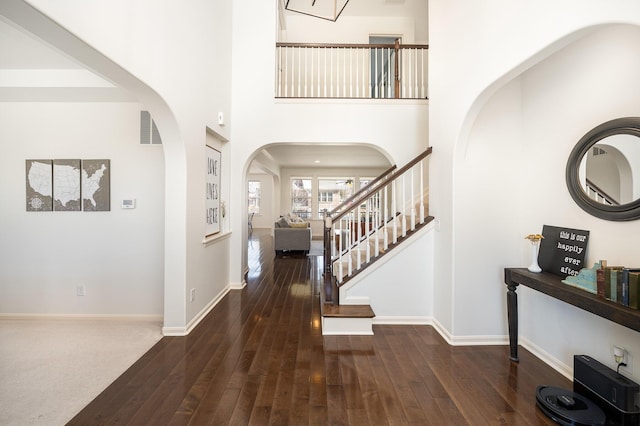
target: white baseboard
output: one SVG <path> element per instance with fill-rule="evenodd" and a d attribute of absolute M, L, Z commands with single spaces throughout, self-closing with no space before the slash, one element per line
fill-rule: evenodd
<path fill-rule="evenodd" d="M 509 344 L 508 336 L 492 335 L 481 335 L 475 336 L 457 336 L 453 337 L 451 344 L 453 346 L 504 346 Z"/>
<path fill-rule="evenodd" d="M 478 345 L 509 345 L 509 340 L 508 336 L 452 336 L 438 321 L 434 319 L 433 326 L 444 339 L 449 344 L 453 346 Z M 521 337 L 519 339 L 520 345 L 542 361 L 561 374 L 569 380 L 573 380 L 573 369 L 552 356 L 541 348 L 525 338 Z"/>
<path fill-rule="evenodd" d="M 373 320 L 373 324 L 386 325 L 432 325 L 433 321 L 432 317 L 412 316 L 376 316 Z"/>
<path fill-rule="evenodd" d="M 103 321 L 132 321 L 157 322 L 162 324 L 163 320 L 163 315 L 146 315 L 124 314 L 61 314 L 39 313 L 0 313 L 0 320 L 81 320 L 94 321 L 98 320 Z"/>
<path fill-rule="evenodd" d="M 541 348 L 529 340 L 523 337 L 519 337 L 519 342 L 522 347 L 526 349 L 534 355 L 552 368 L 557 371 L 571 381 L 573 381 L 573 368 L 568 366 L 556 358 L 552 356 Z"/>
<path fill-rule="evenodd" d="M 234 290 L 241 290 L 246 287 L 247 283 L 244 279 L 242 282 L 238 283 L 230 283 L 229 285 L 229 289 Z"/>
<path fill-rule="evenodd" d="M 438 320 L 434 318 L 432 321 L 432 325 L 434 328 L 449 345 L 452 345 L 453 337 L 449 332 Z"/>
<path fill-rule="evenodd" d="M 453 336 L 440 322 L 434 319 L 432 325 L 448 344 L 452 346 L 484 346 L 507 345 L 509 344 L 508 336 L 500 335 L 484 335 L 462 336 Z"/>
<path fill-rule="evenodd" d="M 186 326 L 182 327 L 163 327 L 162 332 L 164 336 L 185 336 L 189 334 L 199 323 L 220 301 L 231 289 L 231 285 L 228 285 L 212 300 L 197 314 L 194 317 Z"/>

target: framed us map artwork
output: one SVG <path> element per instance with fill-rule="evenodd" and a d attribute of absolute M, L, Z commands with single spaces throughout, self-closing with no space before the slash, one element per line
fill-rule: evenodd
<path fill-rule="evenodd" d="M 53 159 L 53 211 L 80 211 L 81 207 L 80 198 L 81 194 L 80 179 L 80 168 L 81 160 L 77 159 Z"/>
<path fill-rule="evenodd" d="M 26 162 L 26 211 L 110 211 L 110 160 L 106 159 L 94 160 L 66 159 L 42 160 L 29 158 Z"/>
<path fill-rule="evenodd" d="M 37 160 L 26 160 L 26 211 L 53 211 L 53 160 Z"/>
<path fill-rule="evenodd" d="M 82 211 L 110 211 L 110 160 L 102 159 L 95 160 L 82 160 L 81 181 Z"/>

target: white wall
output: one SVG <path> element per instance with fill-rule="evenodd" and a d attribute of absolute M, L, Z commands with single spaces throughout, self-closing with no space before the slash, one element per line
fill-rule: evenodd
<path fill-rule="evenodd" d="M 164 318 L 165 330 L 177 334 L 184 333 L 212 299 L 202 300 L 198 295 L 194 304 L 187 301 L 192 288 L 201 296 L 212 294 L 211 268 L 226 270 L 229 264 L 228 239 L 215 242 L 226 246 L 213 249 L 202 244 L 204 233 L 204 193 L 206 128 L 210 129 L 228 141 L 232 122 L 231 107 L 231 22 L 232 2 L 227 0 L 195 0 L 187 7 L 180 3 L 143 0 L 132 2 L 122 0 L 107 3 L 91 2 L 29 0 L 31 4 L 85 42 L 66 52 L 108 79 L 135 91 L 156 121 L 164 143 L 166 181 L 165 190 L 165 271 Z M 65 44 L 74 38 L 67 34 L 56 40 L 46 40 L 64 51 Z M 31 23 L 30 30 L 38 32 L 40 18 L 24 9 Z M 225 112 L 225 126 L 217 125 L 218 112 Z M 46 37 L 53 33 L 40 32 Z M 236 275 L 237 285 L 242 279 Z M 228 208 L 233 211 L 233 202 Z M 218 249 L 227 255 L 221 256 Z"/>
<path fill-rule="evenodd" d="M 377 35 L 402 36 L 402 42 L 406 44 L 423 43 L 427 40 L 416 40 L 415 33 L 416 20 L 410 18 L 390 17 L 361 17 L 341 16 L 336 23 L 319 19 L 314 19 L 301 15 L 292 15 L 287 20 L 287 31 L 280 41 L 302 43 L 369 43 L 369 35 Z"/>
<path fill-rule="evenodd" d="M 353 280 L 357 283 L 352 286 L 348 284 L 341 291 L 342 303 L 360 304 L 366 301 L 370 304 L 376 316 L 374 322 L 381 324 L 399 324 L 403 323 L 414 324 L 430 324 L 433 320 L 433 258 L 434 226 L 432 222 L 416 236 L 412 236 L 396 254 L 393 250 L 363 272 L 364 277 L 356 276 Z"/>
<path fill-rule="evenodd" d="M 640 106 L 637 92 L 628 88 L 635 86 L 640 67 L 640 59 L 633 52 L 640 48 L 640 26 L 614 26 L 604 28 L 570 45 L 524 73 L 522 77 L 522 104 L 525 149 L 522 154 L 530 160 L 528 171 L 523 182 L 529 196 L 521 201 L 537 207 L 523 206 L 522 231 L 540 232 L 543 224 L 572 227 L 591 231 L 587 252 L 587 265 L 591 266 L 598 259 L 607 259 L 611 264 L 634 265 L 638 260 L 637 237 L 640 233 L 640 221 L 619 223 L 600 220 L 587 214 L 576 205 L 568 194 L 564 178 L 566 162 L 572 148 L 583 135 L 597 125 L 617 117 L 636 116 Z M 637 333 L 589 314 L 577 313 L 565 304 L 550 304 L 546 299 L 524 294 L 522 298 L 522 308 L 528 320 L 523 323 L 522 335 L 556 358 L 568 365 L 572 363 L 571 354 L 587 353 L 611 365 L 613 361 L 609 351 L 612 344 L 624 346 L 632 352 L 640 353 L 640 340 Z M 572 331 L 569 340 L 565 333 L 547 331 L 540 321 L 531 321 L 541 317 L 566 324 Z M 633 375 L 640 378 L 640 370 L 636 367 Z M 544 165 L 544 174 L 537 165 Z M 587 99 L 598 99 L 594 103 Z"/>
<path fill-rule="evenodd" d="M 502 268 L 528 265 L 530 248 L 523 236 L 541 230 L 543 223 L 591 230 L 587 261 L 601 258 L 616 259 L 620 263 L 634 264 L 636 251 L 631 235 L 638 235 L 640 222 L 617 223 L 601 221 L 588 215 L 572 202 L 563 179 L 566 161 L 572 147 L 586 131 L 611 118 L 638 114 L 633 74 L 637 74 L 636 58 L 629 54 L 638 48 L 636 30 L 615 36 L 594 25 L 612 22 L 640 22 L 640 5 L 624 1 L 607 2 L 606 7 L 595 1 L 533 2 L 522 0 L 507 3 L 491 0 L 476 3 L 456 1 L 430 1 L 430 139 L 439 160 L 431 162 L 431 213 L 442 222 L 435 239 L 435 316 L 457 340 L 469 336 L 499 336 L 507 333 Z M 521 342 L 561 370 L 569 371 L 574 353 L 587 353 L 612 366 L 609 346 L 613 341 L 639 352 L 637 333 L 523 288 L 520 297 Z M 597 38 L 579 40 L 594 31 Z"/>
<path fill-rule="evenodd" d="M 0 190 L 2 194 L 3 218 L 0 222 L 0 278 L 0 314 L 139 315 L 161 316 L 163 312 L 164 234 L 164 168 L 162 146 L 139 144 L 140 120 L 140 105 L 136 103 L 0 103 Z M 111 212 L 27 212 L 25 206 L 25 159 L 109 159 L 111 163 Z M 136 198 L 136 208 L 131 210 L 120 209 L 121 199 Z M 77 285 L 85 285 L 86 297 L 75 296 Z"/>
<path fill-rule="evenodd" d="M 509 221 L 509 217 L 518 217 L 523 201 L 529 195 L 520 187 L 524 162 L 520 157 L 522 150 L 522 119 L 519 107 L 521 87 L 517 80 L 506 85 L 485 105 L 474 124 L 466 150 L 458 161 L 455 181 L 456 193 L 454 212 L 456 231 L 454 235 L 456 268 L 453 295 L 457 315 L 453 334 L 457 337 L 474 336 L 479 340 L 496 341 L 496 336 L 506 336 L 505 288 L 502 284 L 503 266 L 520 265 L 520 246 L 526 242 L 516 221 Z M 437 161 L 431 161 L 432 168 Z"/>
<path fill-rule="evenodd" d="M 369 43 L 368 35 L 403 35 L 403 43 L 428 43 L 428 2 L 424 0 L 407 0 L 391 2 L 386 0 L 350 0 L 338 20 L 334 22 L 321 19 L 309 18 L 298 13 L 286 12 L 286 29 L 279 41 L 319 43 Z"/>
<path fill-rule="evenodd" d="M 274 57 L 276 37 L 276 8 L 273 2 L 258 0 L 234 2 L 233 25 L 233 99 L 232 112 L 234 119 L 232 169 L 248 171 L 248 161 L 258 148 L 273 143 L 368 143 L 378 147 L 388 154 L 396 164 L 404 164 L 425 149 L 428 143 L 427 105 L 425 101 L 390 102 L 384 101 L 296 101 L 274 100 L 274 78 L 275 74 Z M 231 252 L 244 254 L 232 259 L 231 280 L 236 281 L 246 268 L 246 252 L 245 235 L 233 234 Z M 235 229 L 241 229 L 245 215 L 239 215 L 231 226 Z M 246 209 L 246 198 L 238 198 L 236 207 Z M 311 31 L 311 36 L 323 38 L 323 33 Z M 233 189 L 245 193 L 244 188 L 240 184 Z M 307 17 L 310 26 L 318 19 Z M 259 68 L 261 72 L 256 72 L 256 64 L 265 64 Z M 286 194 L 282 193 L 281 204 L 285 202 Z M 282 176 L 282 186 L 288 181 Z"/>

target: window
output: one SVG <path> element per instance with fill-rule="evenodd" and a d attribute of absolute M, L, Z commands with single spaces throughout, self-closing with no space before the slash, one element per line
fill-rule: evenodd
<path fill-rule="evenodd" d="M 362 177 L 359 179 L 360 185 L 360 189 L 364 188 L 366 186 L 374 180 L 376 178 L 370 177 Z"/>
<path fill-rule="evenodd" d="M 354 193 L 354 179 L 349 177 L 350 178 L 318 178 L 318 206 L 317 217 L 322 219 L 325 209 L 331 211 Z"/>
<path fill-rule="evenodd" d="M 329 191 L 320 191 L 319 194 L 319 202 L 321 203 L 328 202 L 332 202 L 333 198 L 333 192 Z"/>
<path fill-rule="evenodd" d="M 371 177 L 362 177 L 359 179 L 360 189 L 361 189 L 365 187 L 371 183 L 375 178 Z M 360 205 L 360 216 L 363 217 L 365 216 L 367 212 L 367 207 L 364 203 Z M 379 204 L 380 203 L 376 202 L 376 207 L 374 208 L 378 209 L 379 208 Z"/>
<path fill-rule="evenodd" d="M 301 217 L 301 218 L 310 219 L 312 215 L 312 178 L 291 178 L 291 212 Z"/>
<path fill-rule="evenodd" d="M 248 213 L 260 214 L 260 207 L 261 185 L 261 181 L 248 181 Z"/>

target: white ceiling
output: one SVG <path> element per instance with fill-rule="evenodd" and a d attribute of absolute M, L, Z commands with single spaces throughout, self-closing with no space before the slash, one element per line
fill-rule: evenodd
<path fill-rule="evenodd" d="M 348 0 L 340 16 L 378 16 L 393 17 L 416 16 L 424 11 L 428 0 Z M 334 7 L 334 0 L 316 0 L 315 6 L 311 6 L 312 0 L 289 0 L 290 8 L 304 11 L 321 15 L 331 15 Z M 346 0 L 337 0 L 337 7 L 339 11 Z M 295 14 L 296 12 L 287 11 L 286 14 Z M 284 5 L 288 0 L 282 0 Z"/>
<path fill-rule="evenodd" d="M 8 102 L 33 101 L 51 101 L 70 102 L 77 101 L 106 102 L 121 101 L 128 102 L 137 100 L 131 94 L 115 86 L 44 42 L 0 16 L 0 101 Z"/>

